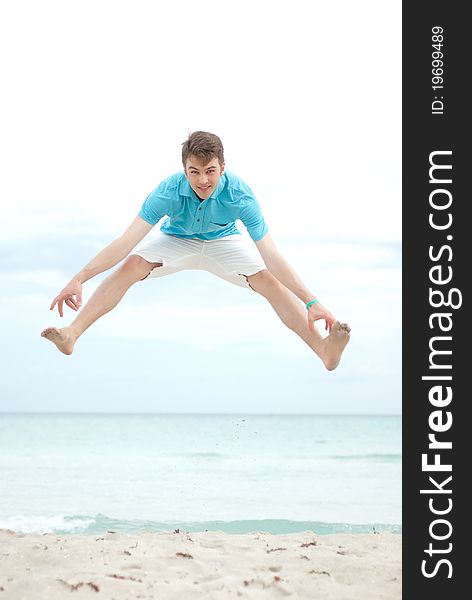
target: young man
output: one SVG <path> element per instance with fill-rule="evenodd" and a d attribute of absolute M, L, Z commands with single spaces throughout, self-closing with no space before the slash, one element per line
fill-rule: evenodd
<path fill-rule="evenodd" d="M 82 301 L 82 284 L 96 275 L 110 269 L 126 258 L 122 265 L 103 281 L 72 323 L 67 328 L 46 328 L 41 335 L 53 342 L 62 353 L 70 355 L 78 338 L 93 322 L 116 306 L 131 285 L 149 277 L 157 277 L 187 269 L 205 269 L 230 282 L 256 291 L 267 299 L 285 325 L 299 335 L 319 357 L 328 370 L 336 369 L 349 338 L 350 329 L 347 324 L 340 324 L 306 287 L 277 249 L 269 234 L 257 201 L 249 187 L 235 175 L 225 171 L 223 146 L 218 136 L 207 132 L 198 131 L 191 134 L 183 144 L 182 153 L 183 171 L 164 180 L 146 199 L 138 215 L 124 233 L 108 245 L 77 274 L 52 301 L 51 310 L 57 305 L 59 314 L 62 318 L 64 304 L 76 312 L 80 309 Z M 167 216 L 157 237 L 134 252 L 130 253 L 160 219 Z M 248 243 L 235 226 L 235 219 L 240 219 L 246 227 L 257 248 Z M 328 334 L 324 339 L 313 324 L 318 320 L 324 320 Z"/>

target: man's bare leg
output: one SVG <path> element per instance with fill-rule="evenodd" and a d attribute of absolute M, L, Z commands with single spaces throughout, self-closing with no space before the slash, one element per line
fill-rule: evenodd
<path fill-rule="evenodd" d="M 131 255 L 125 261 L 122 266 L 104 280 L 81 310 L 75 320 L 68 326 L 60 329 L 52 327 L 44 330 L 40 335 L 53 342 L 62 353 L 70 355 L 77 340 L 87 328 L 99 318 L 111 310 L 117 305 L 131 285 L 144 278 L 156 267 L 162 265 L 149 262 L 137 255 Z"/>
<path fill-rule="evenodd" d="M 300 336 L 320 358 L 328 370 L 334 370 L 338 365 L 343 351 L 350 338 L 350 327 L 346 324 L 341 324 L 335 320 L 331 332 L 327 337 L 323 338 L 315 328 L 315 333 L 311 332 L 308 326 L 306 310 L 296 296 L 282 284 L 267 270 L 263 270 L 247 278 L 249 285 L 268 300 L 284 324 Z"/>

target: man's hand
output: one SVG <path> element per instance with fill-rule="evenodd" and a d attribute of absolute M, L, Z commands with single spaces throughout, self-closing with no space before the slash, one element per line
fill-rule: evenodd
<path fill-rule="evenodd" d="M 52 311 L 57 303 L 60 318 L 63 316 L 63 306 L 64 302 L 69 308 L 78 311 L 81 306 L 82 300 L 82 283 L 78 280 L 71 280 L 54 299 L 50 307 Z"/>
<path fill-rule="evenodd" d="M 315 333 L 315 327 L 314 322 L 318 320 L 325 320 L 325 328 L 330 334 L 335 319 L 333 315 L 322 305 L 318 301 L 318 303 L 311 305 L 308 310 L 308 325 L 311 332 Z"/>

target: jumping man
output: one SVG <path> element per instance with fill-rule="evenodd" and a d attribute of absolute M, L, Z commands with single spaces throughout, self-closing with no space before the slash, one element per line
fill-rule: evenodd
<path fill-rule="evenodd" d="M 322 361 L 327 370 L 336 369 L 349 338 L 350 330 L 349 325 L 339 323 L 308 289 L 278 250 L 270 236 L 258 203 L 250 188 L 236 175 L 225 170 L 224 151 L 220 138 L 214 134 L 199 131 L 191 134 L 182 146 L 183 171 L 166 178 L 147 198 L 140 211 L 127 230 L 96 255 L 64 288 L 52 301 L 51 310 L 57 305 L 59 314 L 62 318 L 64 304 L 76 312 L 81 308 L 83 283 L 116 265 L 126 258 L 121 266 L 103 281 L 69 326 L 59 329 L 51 327 L 44 330 L 41 335 L 53 342 L 62 353 L 71 355 L 77 340 L 92 323 L 115 307 L 133 284 L 150 277 L 158 277 L 186 269 L 204 269 L 234 284 L 254 290 L 267 299 L 284 324 L 300 336 Z M 163 216 L 167 216 L 157 237 L 130 253 Z M 246 241 L 234 224 L 239 218 L 246 227 L 256 247 Z M 324 320 L 328 335 L 322 338 L 314 324 L 318 320 Z"/>

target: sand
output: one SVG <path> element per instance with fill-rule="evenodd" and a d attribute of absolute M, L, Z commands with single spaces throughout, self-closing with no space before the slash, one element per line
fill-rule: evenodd
<path fill-rule="evenodd" d="M 20 534 L 0 529 L 0 600 L 56 600 L 88 598 L 108 600 L 149 599 L 164 600 L 223 599 L 234 598 L 257 599 L 276 599 L 281 598 L 351 600 L 399 600 L 401 596 L 401 535 L 388 533 L 316 535 L 311 532 L 281 535 L 273 535 L 268 533 L 228 534 L 222 532 L 121 534 L 109 532 L 103 535 Z"/>

